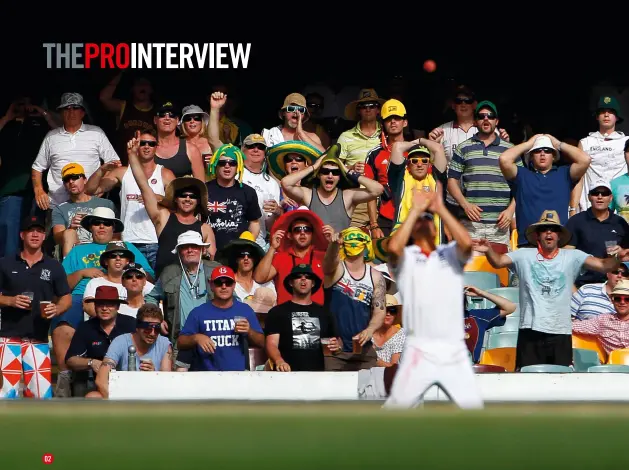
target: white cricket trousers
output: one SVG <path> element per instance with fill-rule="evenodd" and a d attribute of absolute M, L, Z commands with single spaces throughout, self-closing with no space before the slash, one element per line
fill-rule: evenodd
<path fill-rule="evenodd" d="M 423 400 L 423 396 L 428 389 L 436 384 L 444 391 L 457 406 L 464 409 L 481 409 L 484 405 L 472 366 L 467 356 L 458 361 L 447 363 L 436 363 L 427 358 L 422 351 L 408 344 L 402 355 L 403 359 L 393 381 L 390 395 L 383 405 L 384 408 L 412 408 L 420 404 Z"/>

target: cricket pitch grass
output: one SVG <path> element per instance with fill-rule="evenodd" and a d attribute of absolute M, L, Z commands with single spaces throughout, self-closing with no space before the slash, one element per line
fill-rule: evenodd
<path fill-rule="evenodd" d="M 14 470 L 42 468 L 106 470 L 263 469 L 319 470 L 338 469 L 467 469 L 499 470 L 622 469 L 629 463 L 629 406 L 624 404 L 521 404 L 489 405 L 482 411 L 461 411 L 446 403 L 430 403 L 419 409 L 404 411 L 381 410 L 379 402 L 325 403 L 283 403 L 161 402 L 23 401 L 0 401 L 0 469 Z M 52 464 L 44 465 L 43 454 L 52 454 Z"/>

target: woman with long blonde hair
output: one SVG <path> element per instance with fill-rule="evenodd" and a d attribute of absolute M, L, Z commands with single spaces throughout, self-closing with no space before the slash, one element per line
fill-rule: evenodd
<path fill-rule="evenodd" d="M 209 127 L 209 114 L 196 105 L 190 105 L 183 108 L 182 113 L 182 117 L 180 125 L 181 136 L 188 142 L 193 144 L 199 149 L 206 167 L 213 153 L 213 148 L 210 144 Z"/>

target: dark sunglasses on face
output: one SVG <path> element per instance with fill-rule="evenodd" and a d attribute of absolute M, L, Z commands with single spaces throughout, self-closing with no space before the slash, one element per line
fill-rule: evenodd
<path fill-rule="evenodd" d="M 138 279 L 136 280 L 144 279 L 145 277 L 143 274 L 139 273 L 136 273 L 132 274 L 127 274 L 122 278 L 125 280 Z"/>
<path fill-rule="evenodd" d="M 126 258 L 128 255 L 124 252 L 109 252 L 107 256 L 108 259 L 113 259 L 118 257 L 122 258 Z"/>
<path fill-rule="evenodd" d="M 292 233 L 309 233 L 313 232 L 313 231 L 312 227 L 308 226 L 297 226 L 292 228 Z"/>
<path fill-rule="evenodd" d="M 145 140 L 141 140 L 140 142 L 140 146 L 142 147 L 147 145 L 151 147 L 155 147 L 157 146 L 157 142 L 155 141 Z"/>
<path fill-rule="evenodd" d="M 592 196 L 599 196 L 608 197 L 612 195 L 612 193 L 608 190 L 594 190 L 589 193 Z"/>
<path fill-rule="evenodd" d="M 200 199 L 199 198 L 199 196 L 197 194 L 189 192 L 184 192 L 186 193 L 180 193 L 176 196 L 179 198 L 183 198 L 182 199 L 188 198 L 196 200 Z"/>
<path fill-rule="evenodd" d="M 305 157 L 301 156 L 295 156 L 289 155 L 284 157 L 284 161 L 285 163 L 296 162 L 306 162 Z"/>
<path fill-rule="evenodd" d="M 234 281 L 230 279 L 216 279 L 213 283 L 215 287 L 220 287 L 224 286 L 231 287 L 234 283 Z"/>
<path fill-rule="evenodd" d="M 201 122 L 202 120 L 202 116 L 198 115 L 187 115 L 187 116 L 183 118 L 183 122 L 191 122 L 189 121 Z"/>
<path fill-rule="evenodd" d="M 430 158 L 426 157 L 413 157 L 408 159 L 408 161 L 412 164 L 417 165 L 421 162 L 423 164 L 427 164 L 430 162 Z"/>
<path fill-rule="evenodd" d="M 234 160 L 219 160 L 217 164 L 217 166 L 222 167 L 235 167 L 237 166 L 237 162 Z"/>
<path fill-rule="evenodd" d="M 615 302 L 620 303 L 629 303 L 629 296 L 621 295 L 616 295 L 611 299 Z"/>
<path fill-rule="evenodd" d="M 143 321 L 138 321 L 137 324 L 137 328 L 141 329 L 148 333 L 154 332 L 155 333 L 159 333 L 161 329 L 161 325 L 160 323 L 156 323 Z"/>
<path fill-rule="evenodd" d="M 244 146 L 248 149 L 253 149 L 255 148 L 262 151 L 265 151 L 267 147 L 263 144 L 258 143 L 256 144 L 246 145 Z"/>
<path fill-rule="evenodd" d="M 629 272 L 622 269 L 619 269 L 610 273 L 621 276 L 626 278 L 629 277 Z"/>
<path fill-rule="evenodd" d="M 302 279 L 310 280 L 313 280 L 313 276 L 309 274 L 301 274 L 297 276 L 293 279 L 301 280 Z"/>
<path fill-rule="evenodd" d="M 70 181 L 75 181 L 86 175 L 81 174 L 79 175 L 74 174 L 76 175 L 70 175 L 63 178 L 63 183 L 66 184 Z"/>
<path fill-rule="evenodd" d="M 472 104 L 474 101 L 474 99 L 470 98 L 458 98 L 458 97 L 454 100 L 456 104 Z"/>
<path fill-rule="evenodd" d="M 549 148 L 541 148 L 537 149 L 533 152 L 534 154 L 543 152 L 547 154 L 551 154 L 554 153 L 553 149 Z"/>
<path fill-rule="evenodd" d="M 171 117 L 169 118 L 175 119 L 179 116 L 178 115 L 172 112 L 168 112 L 161 112 L 157 113 L 157 116 L 160 118 Z"/>
<path fill-rule="evenodd" d="M 392 315 L 396 315 L 397 313 L 397 307 L 395 306 L 388 306 L 390 307 L 386 307 L 386 313 Z"/>
<path fill-rule="evenodd" d="M 93 220 L 91 225 L 94 226 L 98 226 L 103 225 L 106 227 L 112 227 L 114 224 L 114 222 L 110 220 L 94 219 L 96 220 Z"/>
<path fill-rule="evenodd" d="M 240 253 L 239 252 L 238 258 L 244 258 L 246 257 L 251 258 L 252 256 L 250 252 L 244 251 Z"/>
<path fill-rule="evenodd" d="M 561 232 L 561 227 L 541 227 L 536 230 L 538 234 L 539 233 L 544 233 L 548 231 L 550 231 L 554 233 L 558 233 Z"/>
<path fill-rule="evenodd" d="M 286 111 L 290 113 L 298 112 L 302 114 L 303 114 L 306 112 L 306 108 L 302 106 L 296 105 L 290 105 L 286 107 Z"/>
<path fill-rule="evenodd" d="M 381 106 L 377 103 L 365 103 L 363 104 L 357 105 L 357 109 L 367 109 L 378 108 Z"/>
<path fill-rule="evenodd" d="M 339 169 L 325 168 L 323 168 L 319 170 L 319 174 L 326 176 L 324 175 L 340 176 L 341 174 L 341 170 Z"/>
<path fill-rule="evenodd" d="M 496 115 L 495 114 L 490 112 L 491 113 L 477 113 L 476 116 L 477 120 L 483 120 L 486 118 L 490 120 L 492 120 L 496 119 Z"/>

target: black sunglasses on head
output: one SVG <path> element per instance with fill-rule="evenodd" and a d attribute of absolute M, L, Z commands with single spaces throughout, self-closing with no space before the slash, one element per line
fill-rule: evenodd
<path fill-rule="evenodd" d="M 453 101 L 457 104 L 472 104 L 474 101 L 474 99 L 470 98 L 460 98 L 458 97 Z"/>
<path fill-rule="evenodd" d="M 63 183 L 67 183 L 70 181 L 75 181 L 86 175 L 82 174 L 78 174 L 80 175 L 72 174 L 74 175 L 69 175 L 65 177 L 62 179 Z"/>
<path fill-rule="evenodd" d="M 490 120 L 494 120 L 497 117 L 495 113 L 490 112 L 486 112 L 484 113 L 477 113 L 476 116 L 477 120 L 483 120 L 486 118 Z"/>
<path fill-rule="evenodd" d="M 155 147 L 157 146 L 157 142 L 155 141 L 145 140 L 141 140 L 140 143 L 140 147 L 145 146 L 147 145 L 151 147 Z"/>
<path fill-rule="evenodd" d="M 183 118 L 183 122 L 191 122 L 189 121 L 201 122 L 202 120 L 202 116 L 198 115 L 187 115 Z"/>
<path fill-rule="evenodd" d="M 93 226 L 98 226 L 103 225 L 106 227 L 111 227 L 114 225 L 114 221 L 108 220 L 98 219 L 94 219 L 91 224 Z"/>
<path fill-rule="evenodd" d="M 340 176 L 341 174 L 341 170 L 337 168 L 334 169 L 330 168 L 322 168 L 319 170 L 319 174 L 322 175 L 327 175 Z"/>

